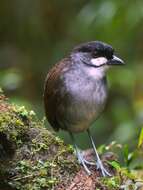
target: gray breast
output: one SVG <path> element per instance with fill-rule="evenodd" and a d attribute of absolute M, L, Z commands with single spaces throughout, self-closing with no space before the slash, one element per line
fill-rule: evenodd
<path fill-rule="evenodd" d="M 61 104 L 59 108 L 62 115 L 63 116 L 59 118 L 59 122 L 61 126 L 61 128 L 66 129 L 73 132 L 80 132 L 86 130 L 98 117 L 103 110 L 106 102 L 107 96 L 107 90 L 106 79 L 104 76 L 101 80 L 96 80 L 88 76 L 81 72 L 76 70 L 76 74 L 74 73 L 75 71 L 71 72 L 68 72 L 64 77 L 67 96 L 66 94 L 65 98 L 65 102 Z"/>

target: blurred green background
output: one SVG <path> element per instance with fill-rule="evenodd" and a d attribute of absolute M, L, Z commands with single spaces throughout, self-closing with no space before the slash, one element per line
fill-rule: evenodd
<path fill-rule="evenodd" d="M 69 1 L 65 0 L 4 0 L 0 0 L 0 85 L 12 102 L 22 105 L 29 109 L 33 109 L 37 113 L 39 118 L 43 118 L 44 114 L 43 101 L 43 87 L 46 74 L 50 67 L 70 52 L 73 47 L 79 43 L 87 41 L 100 40 L 110 44 L 115 48 L 119 55 L 125 62 L 127 66 L 113 69 L 108 74 L 108 80 L 110 88 L 110 94 L 105 112 L 91 129 L 95 139 L 98 145 L 102 143 L 107 143 L 114 140 L 124 144 L 128 143 L 132 147 L 136 146 L 138 137 L 143 121 L 143 1 L 123 0 L 95 0 L 91 1 L 83 0 L 73 0 Z M 78 143 L 82 148 L 86 148 L 90 145 L 86 134 L 79 134 Z M 68 134 L 64 132 L 58 132 L 66 142 L 70 142 Z"/>

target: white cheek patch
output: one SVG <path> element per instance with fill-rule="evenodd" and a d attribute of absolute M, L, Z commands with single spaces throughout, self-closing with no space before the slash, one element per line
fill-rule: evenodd
<path fill-rule="evenodd" d="M 95 58 L 91 59 L 91 63 L 96 66 L 99 66 L 105 64 L 107 61 L 108 60 L 104 57 L 97 57 L 99 58 Z"/>

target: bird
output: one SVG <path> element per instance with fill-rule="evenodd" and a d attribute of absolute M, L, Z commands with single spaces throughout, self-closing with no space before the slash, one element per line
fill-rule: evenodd
<path fill-rule="evenodd" d="M 98 118 L 104 110 L 107 101 L 108 93 L 107 77 L 106 76 L 108 70 L 114 66 L 124 65 L 124 61 L 115 55 L 115 52 L 111 45 L 104 42 L 98 41 L 91 41 L 82 43 L 73 48 L 69 54 L 51 68 L 46 77 L 44 87 L 44 101 L 45 113 L 48 121 L 55 131 L 57 131 L 60 129 L 64 130 L 68 132 L 73 142 L 78 160 L 82 165 L 89 176 L 91 172 L 89 168 L 90 163 L 92 165 L 96 162 L 97 167 L 101 172 L 103 176 L 111 176 L 111 175 L 104 166 L 100 158 L 96 148 L 95 143 L 90 131 L 90 127 Z M 90 140 L 92 146 L 95 154 L 95 162 L 89 162 L 84 158 L 82 153 L 76 143 L 74 135 L 76 133 L 84 132 L 86 131 Z"/>

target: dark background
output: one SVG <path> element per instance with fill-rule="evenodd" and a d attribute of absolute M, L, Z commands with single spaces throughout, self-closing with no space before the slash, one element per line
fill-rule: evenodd
<path fill-rule="evenodd" d="M 111 69 L 108 75 L 108 80 L 110 88 L 110 94 L 105 112 L 92 128 L 92 133 L 98 145 L 102 143 L 107 143 L 113 140 L 125 144 L 129 144 L 131 147 L 136 146 L 138 135 L 142 125 L 143 119 L 143 1 L 123 0 L 98 0 L 94 1 L 80 0 L 81 1 L 73 0 L 69 1 L 65 0 L 6 0 L 4 1 L 0 0 L 0 85 L 12 102 L 14 102 L 19 105 L 25 105 L 26 108 L 34 110 L 42 120 L 44 116 L 43 101 L 43 87 L 46 74 L 50 67 L 70 52 L 73 47 L 79 43 L 87 41 L 100 40 L 110 44 L 115 48 L 118 54 L 125 62 L 127 66 Z M 81 134 L 78 141 L 82 148 L 88 147 L 88 139 L 85 134 Z M 68 134 L 60 131 L 59 135 L 65 138 L 66 142 L 70 142 Z"/>

